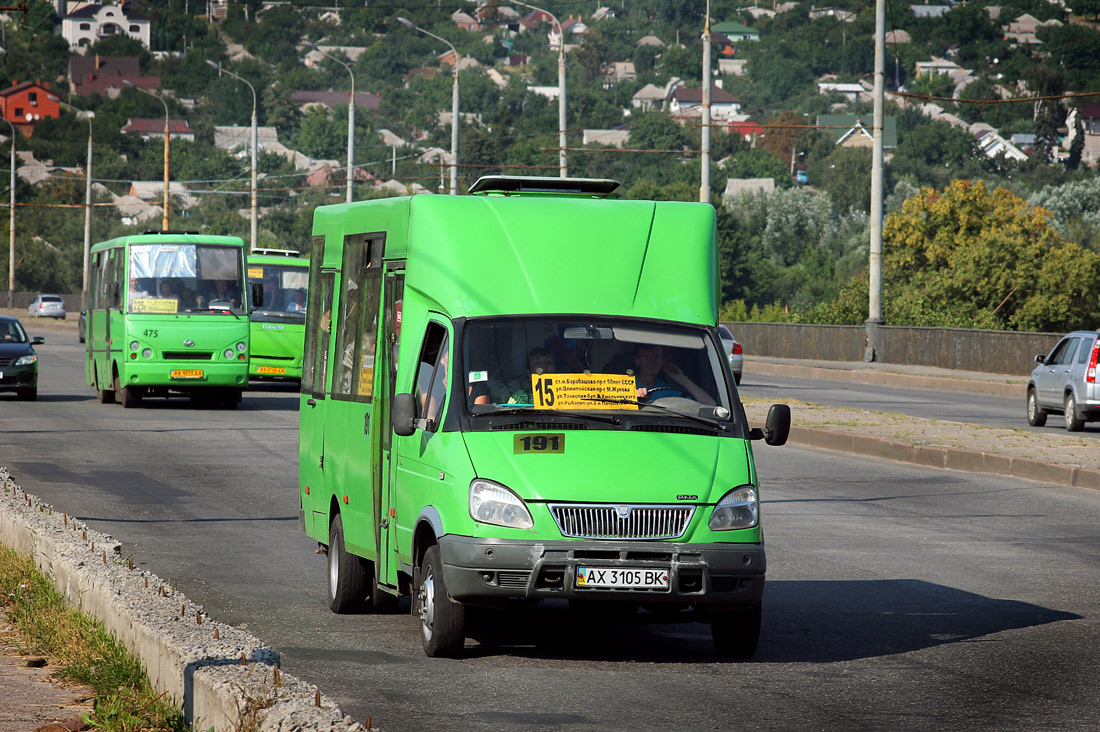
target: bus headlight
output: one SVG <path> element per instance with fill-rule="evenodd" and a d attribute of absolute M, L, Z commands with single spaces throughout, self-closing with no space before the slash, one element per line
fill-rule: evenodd
<path fill-rule="evenodd" d="M 728 492 L 717 504 L 714 509 L 708 524 L 711 530 L 719 531 L 752 528 L 758 524 L 759 518 L 759 507 L 757 493 L 753 485 L 742 485 Z"/>
<path fill-rule="evenodd" d="M 469 509 L 471 517 L 477 522 L 519 529 L 528 529 L 533 527 L 533 521 L 525 504 L 515 493 L 503 486 L 486 480 L 476 479 L 471 484 L 469 492 Z"/>
<path fill-rule="evenodd" d="M 224 353 L 224 357 L 228 360 L 232 360 L 234 357 L 234 351 L 231 349 L 227 349 Z"/>
<path fill-rule="evenodd" d="M 139 350 L 140 346 L 139 342 L 135 340 L 130 343 L 130 350 L 135 352 Z"/>
<path fill-rule="evenodd" d="M 247 345 L 243 342 L 238 342 L 236 345 L 236 349 L 239 353 L 243 353 L 247 350 Z"/>
<path fill-rule="evenodd" d="M 142 356 L 147 359 L 152 357 L 153 351 L 149 348 L 147 348 L 142 351 Z"/>

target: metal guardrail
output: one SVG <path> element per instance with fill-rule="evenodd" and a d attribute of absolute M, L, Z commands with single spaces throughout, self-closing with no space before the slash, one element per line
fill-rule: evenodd
<path fill-rule="evenodd" d="M 879 326 L 880 343 L 875 355 L 877 362 L 938 367 L 947 369 L 1018 375 L 1028 375 L 1035 366 L 1035 354 L 1049 353 L 1062 334 L 971 329 L 894 326 Z M 748 354 L 770 357 L 828 361 L 863 361 L 867 329 L 863 326 L 848 326 L 747 322 L 724 322 Z"/>

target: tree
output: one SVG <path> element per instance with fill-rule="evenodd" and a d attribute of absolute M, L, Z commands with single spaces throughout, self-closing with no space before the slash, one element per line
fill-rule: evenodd
<path fill-rule="evenodd" d="M 1096 322 L 1100 311 L 1095 295 L 1100 283 L 1100 255 L 1063 240 L 1049 223 L 1049 214 L 1002 188 L 990 193 L 982 182 L 955 181 L 941 191 L 924 188 L 920 195 L 909 198 L 899 211 L 889 216 L 884 226 L 884 314 L 889 323 L 933 326 L 962 325 L 1044 331 L 1064 331 L 1082 322 Z"/>
<path fill-rule="evenodd" d="M 866 212 L 870 211 L 871 177 L 872 156 L 870 148 L 852 148 L 836 147 L 825 161 L 822 176 L 822 185 L 825 191 L 829 193 L 838 210 L 843 211 L 854 210 Z"/>

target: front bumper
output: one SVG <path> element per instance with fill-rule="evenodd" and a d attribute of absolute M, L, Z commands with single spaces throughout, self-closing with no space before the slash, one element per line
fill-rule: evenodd
<path fill-rule="evenodd" d="M 302 364 L 300 359 L 290 360 L 283 358 L 268 358 L 261 356 L 251 355 L 249 363 L 249 378 L 256 380 L 301 380 Z"/>
<path fill-rule="evenodd" d="M 449 595 L 456 600 L 473 604 L 509 599 L 545 599 L 554 598 L 686 603 L 733 607 L 758 605 L 762 598 L 766 569 L 765 548 L 758 544 L 698 544 L 655 542 L 528 541 L 476 538 L 447 535 L 439 540 L 445 581 Z M 618 590 L 577 588 L 575 581 L 578 566 L 641 569 L 650 568 L 667 569 L 670 575 L 669 590 Z"/>
<path fill-rule="evenodd" d="M 184 391 L 199 387 L 229 387 L 242 388 L 247 385 L 247 361 L 162 361 L 144 362 L 140 359 L 129 361 L 126 366 L 126 386 L 161 387 Z M 172 370 L 201 370 L 204 374 L 198 378 L 172 378 L 171 374 Z"/>
<path fill-rule="evenodd" d="M 37 364 L 20 366 L 6 366 L 0 367 L 0 391 L 7 391 L 20 390 L 37 386 Z"/>

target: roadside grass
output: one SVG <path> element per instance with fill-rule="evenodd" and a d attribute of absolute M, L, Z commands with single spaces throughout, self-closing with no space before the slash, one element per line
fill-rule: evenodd
<path fill-rule="evenodd" d="M 6 620 L 15 627 L 28 652 L 49 656 L 57 666 L 56 677 L 90 686 L 95 692 L 93 712 L 85 721 L 94 729 L 116 732 L 137 732 L 147 730 L 165 730 L 169 732 L 186 732 L 188 727 L 180 710 L 154 692 L 137 658 L 131 654 L 98 622 L 75 610 L 38 570 L 31 559 L 4 546 L 0 546 L 0 604 L 4 609 Z"/>

